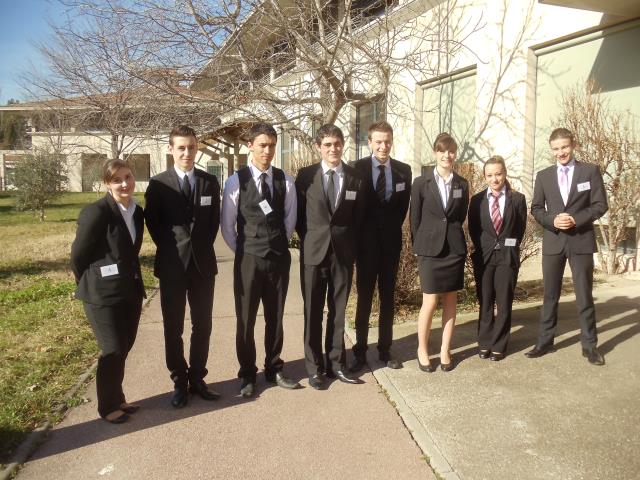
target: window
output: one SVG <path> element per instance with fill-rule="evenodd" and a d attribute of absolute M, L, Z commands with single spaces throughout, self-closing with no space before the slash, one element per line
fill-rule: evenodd
<path fill-rule="evenodd" d="M 292 42 L 288 39 L 284 39 L 275 43 L 272 48 L 271 51 L 272 78 L 276 78 L 291 70 L 295 63 L 295 51 Z"/>
<path fill-rule="evenodd" d="M 382 120 L 383 101 L 360 105 L 356 107 L 356 160 L 370 154 L 368 143 L 368 129 L 370 125 L 377 121 Z"/>
<path fill-rule="evenodd" d="M 223 166 L 218 162 L 208 162 L 206 167 L 206 171 L 210 174 L 215 175 L 220 185 L 224 185 L 224 179 Z"/>
<path fill-rule="evenodd" d="M 353 0 L 351 8 L 351 14 L 352 24 L 355 26 L 360 26 L 370 22 L 374 18 L 383 16 L 386 12 L 396 5 L 397 5 L 399 0 Z"/>
<path fill-rule="evenodd" d="M 475 139 L 475 122 L 476 86 L 476 70 L 474 66 L 424 84 L 423 89 L 421 145 L 419 149 L 423 156 L 421 160 L 423 164 L 432 164 L 432 146 L 438 134 L 442 132 L 449 132 L 458 143 L 458 150 L 457 161 L 462 162 L 474 160 L 476 156 L 474 147 Z"/>
<path fill-rule="evenodd" d="M 82 189 L 83 192 L 89 192 L 94 191 L 95 187 L 102 182 L 102 165 L 107 159 L 107 154 L 91 154 L 83 153 L 81 155 L 82 175 L 81 179 Z"/>
<path fill-rule="evenodd" d="M 290 171 L 293 158 L 294 150 L 294 139 L 291 135 L 288 130 L 283 130 L 281 134 L 280 143 L 280 167 L 284 170 Z"/>
<path fill-rule="evenodd" d="M 127 156 L 127 161 L 135 177 L 136 181 L 149 181 L 150 177 L 150 154 L 132 154 Z"/>

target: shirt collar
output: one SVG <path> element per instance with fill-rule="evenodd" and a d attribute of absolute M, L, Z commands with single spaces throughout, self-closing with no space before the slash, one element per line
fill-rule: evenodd
<path fill-rule="evenodd" d="M 256 167 L 251 161 L 249 165 L 250 170 L 253 178 L 256 179 L 260 177 L 262 173 L 266 173 L 268 177 L 272 178 L 272 166 L 270 165 L 266 172 L 263 172 Z"/>
<path fill-rule="evenodd" d="M 447 179 L 445 179 L 439 175 L 437 171 L 437 167 L 434 167 L 434 175 L 437 182 L 440 178 L 444 183 L 445 185 L 449 183 L 450 183 L 453 178 L 453 173 L 452 171 Z"/>
<path fill-rule="evenodd" d="M 185 175 L 191 180 L 193 178 L 194 172 L 195 167 L 186 172 L 185 172 L 180 169 L 174 164 L 174 169 L 180 179 L 184 179 Z"/>
<path fill-rule="evenodd" d="M 326 165 L 324 161 L 321 161 L 321 165 L 323 172 L 323 174 L 326 174 L 328 170 L 334 170 L 338 175 L 342 175 L 343 171 L 343 162 L 341 161 L 337 167 L 333 168 L 333 169 Z"/>
<path fill-rule="evenodd" d="M 380 166 L 386 167 L 389 166 L 389 160 L 387 160 L 384 164 L 379 161 L 374 155 L 371 155 L 373 168 L 376 169 Z"/>
<path fill-rule="evenodd" d="M 563 167 L 565 166 L 569 168 L 571 170 L 575 165 L 575 158 L 573 158 L 565 165 L 563 165 L 558 162 L 556 163 L 557 165 L 557 169 L 559 170 Z"/>
<path fill-rule="evenodd" d="M 122 204 L 120 202 L 116 201 L 111 192 L 111 191 L 107 192 L 110 194 L 118 207 L 119 210 L 124 213 L 130 214 L 132 215 L 137 205 L 135 198 L 133 197 L 130 198 L 129 205 L 130 206 L 126 207 Z"/>
<path fill-rule="evenodd" d="M 490 189 L 492 188 L 487 188 L 487 198 L 491 198 L 493 195 L 493 191 Z M 500 192 L 502 196 L 506 194 L 506 183 L 501 190 Z"/>

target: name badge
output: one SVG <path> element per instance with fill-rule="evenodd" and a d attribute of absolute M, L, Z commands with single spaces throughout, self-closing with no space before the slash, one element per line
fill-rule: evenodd
<path fill-rule="evenodd" d="M 116 275 L 119 273 L 117 264 L 113 264 L 109 265 L 100 267 L 101 277 L 106 277 Z"/>
<path fill-rule="evenodd" d="M 458 198 L 462 198 L 462 189 L 454 189 L 453 192 L 453 197 L 454 199 Z"/>
<path fill-rule="evenodd" d="M 405 183 L 403 182 L 401 183 L 397 183 L 396 186 L 396 192 L 401 192 L 405 190 Z"/>
<path fill-rule="evenodd" d="M 585 191 L 590 190 L 590 183 L 588 180 L 587 182 L 579 183 L 577 186 L 577 188 L 578 192 L 582 192 Z"/>
<path fill-rule="evenodd" d="M 259 206 L 262 210 L 265 215 L 267 215 L 272 212 L 272 209 L 270 205 L 267 200 L 262 200 L 259 204 Z"/>
<path fill-rule="evenodd" d="M 504 243 L 505 247 L 515 247 L 517 242 L 518 241 L 514 238 L 506 238 Z"/>
<path fill-rule="evenodd" d="M 201 199 L 200 205 L 203 206 L 211 206 L 212 204 L 212 197 L 210 196 L 202 196 Z"/>
<path fill-rule="evenodd" d="M 356 191 L 348 191 L 348 189 L 345 193 L 345 200 L 355 200 L 356 198 Z"/>

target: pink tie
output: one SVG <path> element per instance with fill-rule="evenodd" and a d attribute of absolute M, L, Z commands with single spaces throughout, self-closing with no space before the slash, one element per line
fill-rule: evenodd
<path fill-rule="evenodd" d="M 559 170 L 561 170 L 560 179 L 560 187 L 563 200 L 565 205 L 567 204 L 569 192 L 569 188 L 568 175 L 569 167 L 564 166 Z"/>

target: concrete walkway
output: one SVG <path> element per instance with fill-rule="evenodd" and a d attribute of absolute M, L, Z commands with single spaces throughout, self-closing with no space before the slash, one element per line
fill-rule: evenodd
<path fill-rule="evenodd" d="M 361 479 L 435 479 L 434 474 L 394 408 L 370 372 L 363 375 L 364 385 L 348 385 L 334 381 L 326 391 L 316 391 L 308 387 L 303 364 L 303 321 L 297 258 L 292 263 L 291 282 L 286 311 L 284 360 L 286 372 L 308 388 L 292 391 L 265 385 L 263 374 L 258 375 L 258 397 L 247 400 L 240 398 L 235 349 L 235 321 L 232 285 L 232 254 L 218 241 L 219 266 L 214 303 L 214 321 L 207 382 L 223 394 L 223 399 L 212 403 L 193 396 L 185 409 L 175 410 L 169 404 L 172 387 L 164 362 L 162 323 L 158 295 L 153 298 L 144 312 L 136 343 L 128 360 L 124 387 L 129 401 L 139 403 L 143 408 L 125 425 L 111 425 L 97 418 L 94 382 L 88 387 L 89 402 L 73 409 L 62 423 L 55 427 L 48 438 L 19 473 L 19 480 L 112 478 L 117 479 L 205 479 L 315 479 L 338 478 Z M 256 330 L 259 360 L 262 356 L 262 323 L 259 319 Z"/>

